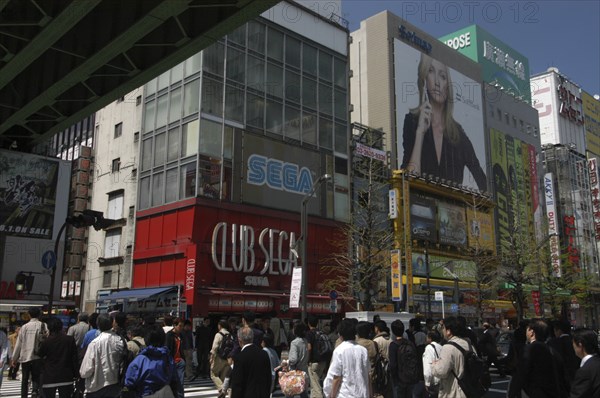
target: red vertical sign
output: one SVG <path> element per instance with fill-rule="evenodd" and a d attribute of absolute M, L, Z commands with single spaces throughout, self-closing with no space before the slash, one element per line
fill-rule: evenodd
<path fill-rule="evenodd" d="M 540 297 L 540 292 L 538 291 L 532 291 L 531 293 L 534 306 L 535 310 L 536 316 L 541 316 Z"/>

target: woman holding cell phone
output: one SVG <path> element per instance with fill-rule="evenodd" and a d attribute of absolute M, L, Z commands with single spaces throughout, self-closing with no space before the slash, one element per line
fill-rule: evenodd
<path fill-rule="evenodd" d="M 421 174 L 431 174 L 458 184 L 463 184 L 465 166 L 469 169 L 479 190 L 483 191 L 487 190 L 486 176 L 475 153 L 473 146 L 461 125 L 454 120 L 453 114 L 454 96 L 451 77 L 447 66 L 425 54 L 421 54 L 418 70 L 419 104 L 416 108 L 411 109 L 405 117 L 403 131 L 403 145 L 404 153 L 401 168 Z"/>

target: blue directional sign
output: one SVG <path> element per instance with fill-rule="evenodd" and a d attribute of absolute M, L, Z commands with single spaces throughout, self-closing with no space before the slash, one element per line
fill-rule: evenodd
<path fill-rule="evenodd" d="M 48 250 L 42 255 L 41 262 L 43 268 L 48 269 L 52 269 L 56 267 L 56 255 L 54 251 L 52 250 Z"/>
<path fill-rule="evenodd" d="M 451 312 L 455 312 L 454 313 L 458 312 L 458 304 L 453 303 L 452 305 L 451 303 Z"/>
<path fill-rule="evenodd" d="M 332 300 L 336 300 L 338 297 L 338 292 L 335 290 L 331 290 L 329 294 L 330 299 Z"/>

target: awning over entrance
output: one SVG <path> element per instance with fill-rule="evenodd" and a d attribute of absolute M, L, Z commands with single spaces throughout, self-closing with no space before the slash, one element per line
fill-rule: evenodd
<path fill-rule="evenodd" d="M 160 287 L 146 288 L 123 290 L 112 293 L 97 300 L 98 303 L 115 303 L 127 301 L 130 302 L 141 301 L 149 299 L 162 294 L 170 293 L 177 290 L 177 286 L 170 286 L 166 287 Z"/>

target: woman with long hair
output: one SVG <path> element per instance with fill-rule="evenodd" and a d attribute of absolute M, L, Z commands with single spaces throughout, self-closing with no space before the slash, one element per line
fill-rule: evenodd
<path fill-rule="evenodd" d="M 465 166 L 469 169 L 479 189 L 483 191 L 487 189 L 486 175 L 480 165 L 472 144 L 461 125 L 454 118 L 454 90 L 449 70 L 447 66 L 425 54 L 421 54 L 418 72 L 419 105 L 409 111 L 404 120 L 403 137 L 404 154 L 401 168 L 421 174 L 431 174 L 458 184 L 463 184 Z"/>

